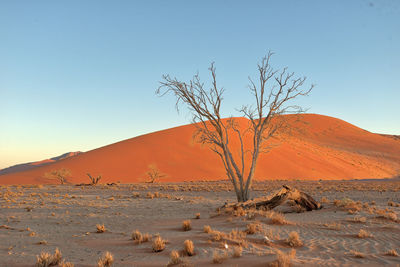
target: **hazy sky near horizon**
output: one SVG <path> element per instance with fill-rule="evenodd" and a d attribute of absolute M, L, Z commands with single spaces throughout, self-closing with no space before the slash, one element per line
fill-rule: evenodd
<path fill-rule="evenodd" d="M 224 116 L 238 115 L 235 109 L 246 103 L 253 103 L 247 87 L 249 75 L 256 78 L 256 65 L 269 50 L 275 52 L 271 64 L 276 68 L 287 67 L 317 86 L 309 97 L 298 102 L 311 112 L 336 117 L 372 132 L 400 134 L 400 1 L 391 0 L 383 1 L 182 1 L 73 1 L 37 1 L 1 0 L 0 5 L 0 169 L 14 164 L 48 158 L 70 151 L 86 151 L 139 135 L 188 123 L 191 119 L 187 112 L 176 113 L 173 96 L 160 98 L 154 95 L 162 74 L 169 74 L 188 81 L 197 71 L 205 82 L 209 81 L 208 66 L 215 60 L 219 84 L 225 88 Z"/>

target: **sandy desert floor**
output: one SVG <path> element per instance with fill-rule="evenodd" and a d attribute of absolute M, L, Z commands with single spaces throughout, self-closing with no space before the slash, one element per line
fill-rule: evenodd
<path fill-rule="evenodd" d="M 254 182 L 252 197 L 268 195 L 280 189 L 284 183 L 310 194 L 325 206 L 322 210 L 298 213 L 297 207 L 288 205 L 277 209 L 285 214 L 270 212 L 216 210 L 225 203 L 234 201 L 234 194 L 228 182 L 200 182 L 145 184 L 128 184 L 85 186 L 63 185 L 21 185 L 0 187 L 0 266 L 36 266 L 36 256 L 43 252 L 53 253 L 58 247 L 67 262 L 71 262 L 76 266 L 96 266 L 99 259 L 108 250 L 114 257 L 114 266 L 165 266 L 169 263 L 171 251 L 176 250 L 181 256 L 181 265 L 190 266 L 276 266 L 289 259 L 292 266 L 380 266 L 400 266 L 400 256 L 395 255 L 400 252 L 400 180 L 380 181 L 272 181 Z M 158 253 L 152 251 L 152 240 L 140 243 L 131 239 L 133 230 L 151 234 L 154 241 L 157 234 L 167 241 L 165 249 Z M 195 256 L 187 256 L 183 250 L 186 239 L 193 241 Z M 292 233 L 294 242 L 289 242 L 289 234 L 293 231 L 297 233 L 302 244 L 296 244 L 296 235 Z M 191 220 L 191 230 L 184 231 L 182 225 L 185 220 Z M 98 234 L 96 224 L 104 224 L 106 231 Z M 200 213 L 200 218 L 196 220 L 196 213 Z M 207 234 L 204 228 L 210 226 Z M 223 263 L 214 263 L 214 259 Z"/>

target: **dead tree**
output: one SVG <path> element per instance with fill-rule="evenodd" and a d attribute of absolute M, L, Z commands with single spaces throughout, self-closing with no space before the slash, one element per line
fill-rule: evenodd
<path fill-rule="evenodd" d="M 90 173 L 87 173 L 88 176 L 91 182 L 90 185 L 97 185 L 100 180 L 101 180 L 102 176 L 100 175 L 99 174 L 96 178 L 92 177 Z"/>
<path fill-rule="evenodd" d="M 67 178 L 71 176 L 71 174 L 70 170 L 65 168 L 62 168 L 58 170 L 53 170 L 49 172 L 45 173 L 44 177 L 48 179 L 55 180 L 57 180 L 61 183 L 59 184 L 63 184 L 67 182 Z"/>
<path fill-rule="evenodd" d="M 322 205 L 315 200 L 309 195 L 303 192 L 285 185 L 284 184 L 282 189 L 271 197 L 262 197 L 250 200 L 243 202 L 230 204 L 226 203 L 222 208 L 232 208 L 236 209 L 239 207 L 246 209 L 252 208 L 266 210 L 271 210 L 288 200 L 292 200 L 298 205 L 308 211 L 321 209 Z"/>
<path fill-rule="evenodd" d="M 249 77 L 249 88 L 255 99 L 254 105 L 245 105 L 240 109 L 241 115 L 249 120 L 249 127 L 244 130 L 240 128 L 234 118 L 223 120 L 220 111 L 223 98 L 224 89 L 217 86 L 216 71 L 213 62 L 209 69 L 212 79 L 211 89 L 206 89 L 198 74 L 187 83 L 165 74 L 156 93 L 162 96 L 168 93 L 174 94 L 176 98 L 176 107 L 179 111 L 179 104 L 183 103 L 188 107 L 193 117 L 193 122 L 197 128 L 195 135 L 200 143 L 208 145 L 212 151 L 218 154 L 226 171 L 228 178 L 232 183 L 239 203 L 249 200 L 250 187 L 255 173 L 257 163 L 260 153 L 269 151 L 271 143 L 267 142 L 280 131 L 288 127 L 287 120 L 281 115 L 293 113 L 300 113 L 304 112 L 302 108 L 292 103 L 295 98 L 308 95 L 314 86 L 303 89 L 306 77 L 295 78 L 294 73 L 289 73 L 285 67 L 282 71 L 272 69 L 270 60 L 273 53 L 269 52 L 258 65 L 258 80 L 257 84 Z M 237 150 L 229 141 L 234 138 L 240 141 L 239 153 L 232 153 Z M 246 146 L 244 139 L 244 134 L 250 134 L 251 144 Z M 246 158 L 246 154 L 251 155 Z"/>
<path fill-rule="evenodd" d="M 160 179 L 167 176 L 166 175 L 166 174 L 161 173 L 155 164 L 151 164 L 147 167 L 149 167 L 149 169 L 146 173 L 148 180 L 147 179 L 146 183 L 154 183 L 158 181 Z"/>

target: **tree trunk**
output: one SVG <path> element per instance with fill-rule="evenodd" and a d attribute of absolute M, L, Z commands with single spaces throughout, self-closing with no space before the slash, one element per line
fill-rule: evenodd
<path fill-rule="evenodd" d="M 303 208 L 308 211 L 320 209 L 322 208 L 322 205 L 316 201 L 309 195 L 305 193 L 294 188 L 293 189 L 283 184 L 283 188 L 271 198 L 265 197 L 258 198 L 253 200 L 240 201 L 238 196 L 238 203 L 228 204 L 226 203 L 222 208 L 233 207 L 241 207 L 245 209 L 252 208 L 267 210 L 270 210 L 282 204 L 287 200 L 293 200 L 297 204 Z"/>

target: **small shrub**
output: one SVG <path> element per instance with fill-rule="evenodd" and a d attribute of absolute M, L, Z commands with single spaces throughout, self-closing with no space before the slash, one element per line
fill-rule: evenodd
<path fill-rule="evenodd" d="M 294 231 L 291 231 L 289 235 L 287 240 L 285 241 L 287 242 L 289 246 L 294 247 L 298 247 L 303 245 L 302 241 L 301 241 L 298 233 Z"/>
<path fill-rule="evenodd" d="M 62 259 L 62 255 L 61 251 L 57 248 L 56 247 L 55 252 L 52 257 L 52 264 L 55 265 L 59 264 L 60 263 Z"/>
<path fill-rule="evenodd" d="M 181 263 L 182 261 L 178 252 L 179 251 L 174 250 L 172 252 L 171 250 L 170 256 L 170 260 L 168 264 L 167 265 L 167 266 L 171 266 L 176 265 Z"/>
<path fill-rule="evenodd" d="M 60 267 L 74 267 L 74 264 L 70 262 L 65 262 L 64 260 L 60 263 Z"/>
<path fill-rule="evenodd" d="M 151 235 L 147 233 L 146 233 L 144 234 L 143 234 L 141 243 L 142 242 L 147 242 L 151 240 L 152 239 L 152 235 Z"/>
<path fill-rule="evenodd" d="M 233 256 L 234 258 L 238 258 L 242 256 L 242 250 L 243 250 L 241 246 L 235 246 L 233 249 Z"/>
<path fill-rule="evenodd" d="M 142 242 L 142 236 L 141 232 L 136 229 L 132 234 L 131 236 L 134 241 Z"/>
<path fill-rule="evenodd" d="M 293 258 L 294 259 L 296 254 L 296 250 L 294 249 L 292 249 L 289 253 L 285 253 L 279 250 L 277 250 L 276 254 L 277 258 L 275 261 L 270 264 L 269 265 L 269 266 L 278 267 L 287 267 L 291 266 L 291 262 Z"/>
<path fill-rule="evenodd" d="M 214 250 L 213 255 L 213 263 L 218 264 L 222 264 L 224 260 L 225 261 L 228 257 L 227 253 L 226 251 Z"/>
<path fill-rule="evenodd" d="M 184 243 L 184 252 L 189 256 L 193 256 L 194 254 L 194 245 L 192 241 L 190 240 L 185 240 Z"/>
<path fill-rule="evenodd" d="M 247 224 L 247 231 L 246 229 L 247 234 L 254 234 L 260 231 L 261 230 L 261 226 L 260 223 L 249 223 L 251 224 Z"/>
<path fill-rule="evenodd" d="M 358 238 L 365 238 L 372 237 L 372 235 L 368 232 L 362 229 L 360 229 L 359 233 L 357 235 Z"/>
<path fill-rule="evenodd" d="M 211 233 L 212 232 L 212 228 L 208 225 L 204 225 L 203 229 L 205 233 Z"/>
<path fill-rule="evenodd" d="M 184 231 L 188 231 L 192 229 L 191 225 L 191 221 L 189 220 L 185 220 L 184 222 L 183 220 L 182 227 Z"/>
<path fill-rule="evenodd" d="M 225 234 L 219 231 L 213 231 L 211 232 L 212 236 L 212 241 L 220 241 L 224 238 Z"/>
<path fill-rule="evenodd" d="M 52 265 L 50 265 L 51 259 L 51 255 L 49 253 L 45 252 L 41 252 L 41 254 L 36 256 L 37 257 L 36 266 L 39 267 L 47 267 Z"/>
<path fill-rule="evenodd" d="M 152 247 L 153 251 L 156 252 L 160 252 L 164 250 L 165 248 L 165 240 L 164 240 L 159 236 L 157 236 L 153 242 Z"/>
<path fill-rule="evenodd" d="M 283 214 L 276 212 L 272 211 L 268 213 L 268 217 L 270 218 L 272 224 L 282 225 L 287 224 L 287 222 Z"/>
<path fill-rule="evenodd" d="M 37 258 L 36 266 L 39 267 L 45 267 L 58 265 L 61 262 L 62 258 L 62 254 L 58 248 L 56 248 L 55 253 L 52 255 L 46 252 L 40 252 L 42 253 L 38 256 L 36 256 Z"/>
<path fill-rule="evenodd" d="M 97 231 L 97 233 L 103 233 L 107 230 L 106 229 L 105 227 L 103 223 L 102 225 L 99 224 L 96 225 Z"/>
<path fill-rule="evenodd" d="M 113 262 L 114 262 L 113 255 L 109 252 L 108 251 L 103 254 L 102 258 L 99 259 L 97 264 L 98 266 L 99 267 L 108 267 L 112 266 Z"/>
<path fill-rule="evenodd" d="M 195 219 L 200 219 L 200 213 L 196 213 L 195 215 Z"/>

